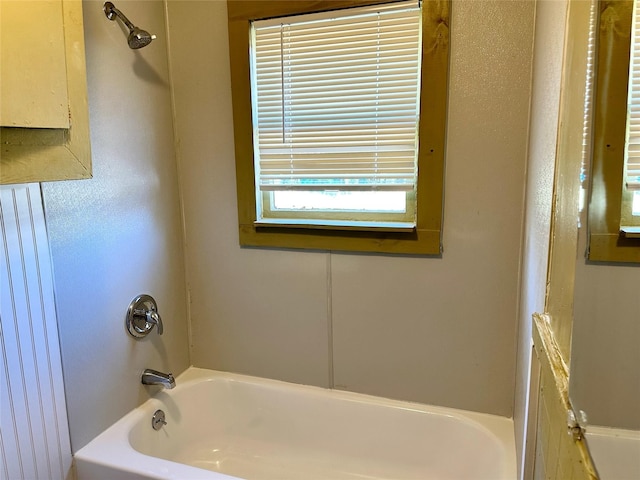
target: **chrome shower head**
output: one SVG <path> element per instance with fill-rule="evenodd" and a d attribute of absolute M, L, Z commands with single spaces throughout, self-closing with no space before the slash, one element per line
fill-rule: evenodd
<path fill-rule="evenodd" d="M 105 2 L 103 8 L 105 14 L 109 20 L 115 21 L 116 17 L 120 18 L 129 30 L 128 40 L 128 44 L 131 49 L 138 49 L 144 47 L 157 37 L 133 25 L 123 13 L 116 8 L 112 2 Z"/>
<path fill-rule="evenodd" d="M 152 35 L 148 32 L 137 27 L 134 27 L 134 29 L 130 31 L 128 38 L 128 44 L 131 49 L 138 49 L 143 47 L 149 44 L 152 40 L 156 38 L 155 35 Z"/>

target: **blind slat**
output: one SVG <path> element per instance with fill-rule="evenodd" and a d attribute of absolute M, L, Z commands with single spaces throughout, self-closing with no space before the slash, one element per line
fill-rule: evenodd
<path fill-rule="evenodd" d="M 634 26 L 632 30 L 632 34 L 629 87 L 627 115 L 627 134 L 625 150 L 625 182 L 628 188 L 634 190 L 640 190 L 640 33 L 640 8 L 634 7 Z"/>
<path fill-rule="evenodd" d="M 346 11 L 253 22 L 253 84 L 257 184 L 261 190 L 288 189 L 369 189 L 410 190 L 415 189 L 420 59 L 420 13 L 415 1 Z"/>

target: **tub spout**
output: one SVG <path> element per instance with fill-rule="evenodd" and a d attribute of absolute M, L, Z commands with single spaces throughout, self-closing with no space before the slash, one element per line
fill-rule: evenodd
<path fill-rule="evenodd" d="M 149 369 L 145 369 L 142 375 L 141 379 L 141 383 L 145 385 L 160 385 L 165 388 L 170 389 L 174 388 L 176 384 L 173 375 L 170 373 L 163 373 L 155 370 Z"/>

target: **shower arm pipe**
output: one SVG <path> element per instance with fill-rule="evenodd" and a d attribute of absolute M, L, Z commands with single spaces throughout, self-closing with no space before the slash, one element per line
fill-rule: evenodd
<path fill-rule="evenodd" d="M 104 10 L 106 15 L 109 20 L 114 20 L 114 16 L 118 16 L 129 29 L 130 31 L 136 28 L 132 23 L 120 10 L 115 7 L 113 3 L 107 1 L 104 5 Z"/>
<path fill-rule="evenodd" d="M 109 20 L 114 20 L 114 15 L 120 18 L 130 30 L 136 28 L 122 12 L 114 6 L 114 4 L 110 2 L 106 2 L 104 5 L 105 14 Z"/>

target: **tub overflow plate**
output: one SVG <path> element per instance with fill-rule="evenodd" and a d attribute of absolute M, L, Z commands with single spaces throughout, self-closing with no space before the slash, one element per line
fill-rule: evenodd
<path fill-rule="evenodd" d="M 162 427 L 168 423 L 165 420 L 165 413 L 161 410 L 157 410 L 153 415 L 151 423 L 154 430 L 158 430 L 162 428 Z"/>

